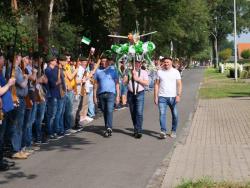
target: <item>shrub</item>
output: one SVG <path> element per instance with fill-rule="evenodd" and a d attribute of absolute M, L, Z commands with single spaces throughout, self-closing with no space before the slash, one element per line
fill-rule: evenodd
<path fill-rule="evenodd" d="M 249 74 L 248 71 L 244 70 L 240 73 L 240 78 L 243 79 L 247 79 Z"/>
<path fill-rule="evenodd" d="M 241 56 L 245 59 L 250 59 L 250 49 L 245 49 L 247 50 L 243 50 L 241 53 Z"/>
<path fill-rule="evenodd" d="M 233 68 L 232 67 L 229 71 L 229 77 L 231 78 L 235 78 L 235 69 Z M 240 71 L 241 70 L 237 69 L 237 77 L 241 76 L 240 75 Z"/>

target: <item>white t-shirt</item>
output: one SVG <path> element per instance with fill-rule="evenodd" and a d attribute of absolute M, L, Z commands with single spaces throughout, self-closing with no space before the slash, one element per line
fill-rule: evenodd
<path fill-rule="evenodd" d="M 176 97 L 177 93 L 176 94 L 177 86 L 177 80 L 181 80 L 181 78 L 180 74 L 178 70 L 174 68 L 172 68 L 168 70 L 158 70 L 157 73 L 156 80 L 157 78 L 160 82 L 159 87 L 159 91 L 158 96 L 167 97 Z"/>
<path fill-rule="evenodd" d="M 77 78 L 75 79 L 80 80 L 83 78 L 83 77 L 85 70 L 82 66 L 79 66 L 77 74 Z M 87 94 L 89 92 L 89 88 L 91 84 L 89 78 L 88 80 L 86 80 L 85 87 Z M 82 88 L 81 84 L 77 84 L 77 93 L 79 94 L 81 90 L 81 86 Z"/>

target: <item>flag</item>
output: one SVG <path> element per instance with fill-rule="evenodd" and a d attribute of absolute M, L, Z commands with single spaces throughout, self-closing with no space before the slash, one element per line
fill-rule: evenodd
<path fill-rule="evenodd" d="M 85 44 L 89 45 L 91 41 L 90 39 L 84 36 L 83 35 L 81 42 L 85 43 Z"/>

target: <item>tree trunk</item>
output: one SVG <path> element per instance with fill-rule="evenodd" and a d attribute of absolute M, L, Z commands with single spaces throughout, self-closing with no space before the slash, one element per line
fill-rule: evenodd
<path fill-rule="evenodd" d="M 50 30 L 52 21 L 52 17 L 54 4 L 54 0 L 50 0 L 49 13 L 49 17 L 48 30 Z"/>
<path fill-rule="evenodd" d="M 213 56 L 212 61 L 214 68 L 216 68 L 216 43 L 214 38 L 212 41 L 212 58 Z"/>
<path fill-rule="evenodd" d="M 54 3 L 54 0 L 46 0 L 39 4 L 37 14 L 38 12 L 38 47 L 40 52 L 48 53 L 49 45 L 49 31 L 52 20 L 52 16 Z"/>

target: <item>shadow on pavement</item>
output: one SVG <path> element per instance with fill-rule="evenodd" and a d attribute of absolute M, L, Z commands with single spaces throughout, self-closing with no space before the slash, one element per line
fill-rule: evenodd
<path fill-rule="evenodd" d="M 47 144 L 46 145 L 42 145 L 39 151 L 46 151 L 57 150 L 61 152 L 63 152 L 69 150 L 82 150 L 82 148 L 76 146 L 86 145 L 87 144 L 92 144 L 91 142 L 86 140 L 86 139 L 81 137 L 77 137 L 77 134 L 78 133 L 67 136 L 64 136 L 63 138 L 56 140 L 51 141 Z"/>
<path fill-rule="evenodd" d="M 97 134 L 103 137 L 104 137 L 103 133 L 105 129 L 104 126 L 98 125 L 92 125 L 88 126 L 82 129 L 84 130 L 81 131 L 88 132 L 89 132 Z M 117 129 L 115 128 L 111 130 L 115 133 L 118 133 L 125 134 L 125 135 L 133 137 L 133 133 L 127 132 L 121 129 Z"/>
<path fill-rule="evenodd" d="M 143 134 L 159 139 L 160 139 L 159 134 L 160 133 L 151 130 L 143 129 L 142 131 L 142 135 Z M 133 134 L 134 130 L 133 128 L 132 128 L 126 128 L 126 130 L 131 131 Z"/>
<path fill-rule="evenodd" d="M 25 174 L 24 172 L 20 171 L 20 167 L 14 166 L 16 167 L 12 167 L 8 172 L 4 172 L 3 176 L 4 178 L 4 180 L 0 180 L 0 185 L 6 184 L 15 179 L 25 179 L 32 180 L 36 178 L 38 176 L 34 174 Z"/>

